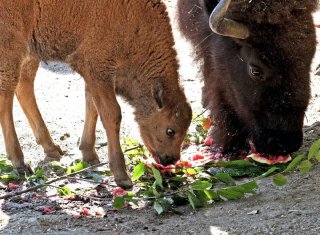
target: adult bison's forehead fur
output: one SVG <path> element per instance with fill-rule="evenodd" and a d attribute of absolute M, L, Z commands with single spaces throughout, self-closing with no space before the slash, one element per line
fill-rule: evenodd
<path fill-rule="evenodd" d="M 232 17 L 245 23 L 250 30 L 250 36 L 246 41 L 262 53 L 265 54 L 271 64 L 277 66 L 284 64 L 282 63 L 298 66 L 302 64 L 307 64 L 310 62 L 304 59 L 310 59 L 309 55 L 314 53 L 315 47 L 315 34 L 313 22 L 311 16 L 311 10 L 313 10 L 317 2 L 318 1 L 299 1 L 299 5 L 297 1 L 272 1 L 272 4 L 266 5 L 265 10 L 257 11 L 255 5 L 261 5 L 261 3 L 257 4 L 252 4 L 257 1 L 252 1 L 251 5 L 253 6 L 240 14 L 240 12 L 235 13 L 231 13 Z"/>
<path fill-rule="evenodd" d="M 269 59 L 269 64 L 277 66 L 289 63 L 296 66 L 300 63 L 307 64 L 305 59 L 311 57 L 307 55 L 314 54 L 315 46 L 315 33 L 311 13 L 318 7 L 318 0 L 308 0 L 304 1 L 290 0 L 260 0 L 256 1 L 246 0 L 236 0 L 231 2 L 231 4 L 225 17 L 244 23 L 249 29 L 251 36 L 244 41 L 253 46 L 256 50 L 260 51 L 261 55 Z M 204 0 L 207 12 L 211 12 L 217 3 L 217 1 Z"/>
<path fill-rule="evenodd" d="M 318 6 L 318 0 L 303 0 L 305 1 L 297 0 L 254 0 L 256 1 L 248 0 L 234 0 L 228 10 L 227 16 L 233 19 L 246 22 L 251 22 L 255 24 L 267 23 L 272 24 L 282 24 L 287 21 L 298 21 L 297 16 L 305 16 L 309 17 L 310 13 L 314 11 Z M 216 1 L 211 1 L 211 3 L 207 0 L 208 4 L 214 5 Z"/>
<path fill-rule="evenodd" d="M 183 34 L 196 46 L 197 58 L 203 62 L 202 68 L 204 77 L 203 98 L 203 105 L 210 109 L 216 124 L 216 129 L 213 134 L 217 143 L 221 145 L 225 152 L 248 148 L 247 139 L 251 139 L 255 151 L 271 154 L 285 154 L 293 152 L 301 146 L 302 138 L 302 129 L 304 114 L 308 104 L 310 92 L 310 79 L 309 72 L 316 45 L 315 31 L 311 14 L 317 5 L 317 1 L 285 1 L 281 0 L 271 1 L 262 1 L 236 0 L 232 1 L 224 17 L 239 23 L 248 29 L 248 36 L 243 39 L 238 39 L 232 36 L 223 36 L 213 33 L 208 24 L 210 14 L 219 2 L 211 0 L 179 0 L 178 6 L 180 28 Z"/>

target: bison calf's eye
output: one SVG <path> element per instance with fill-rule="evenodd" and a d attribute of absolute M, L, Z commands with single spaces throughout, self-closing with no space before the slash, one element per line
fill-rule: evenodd
<path fill-rule="evenodd" d="M 169 128 L 166 130 L 166 134 L 170 137 L 173 137 L 175 135 L 175 131 L 173 129 Z"/>

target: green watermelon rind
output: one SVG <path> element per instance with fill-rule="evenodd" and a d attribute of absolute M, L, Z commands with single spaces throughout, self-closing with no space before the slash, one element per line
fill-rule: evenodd
<path fill-rule="evenodd" d="M 287 155 L 285 159 L 283 160 L 273 160 L 263 157 L 259 156 L 261 155 L 254 153 L 247 156 L 247 158 L 254 160 L 256 162 L 263 164 L 270 165 L 279 164 L 283 164 L 291 161 L 292 159 L 290 155 Z M 286 156 L 282 156 L 280 157 L 284 157 Z"/>

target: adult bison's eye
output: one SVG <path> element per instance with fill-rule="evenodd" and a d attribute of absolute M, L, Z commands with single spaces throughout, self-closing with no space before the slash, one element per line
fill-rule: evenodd
<path fill-rule="evenodd" d="M 257 77 L 261 76 L 262 72 L 261 72 L 260 68 L 259 68 L 255 66 L 249 66 L 249 71 L 251 76 L 256 77 Z"/>
<path fill-rule="evenodd" d="M 173 129 L 169 128 L 166 130 L 166 134 L 170 137 L 173 137 L 175 135 L 175 131 Z"/>

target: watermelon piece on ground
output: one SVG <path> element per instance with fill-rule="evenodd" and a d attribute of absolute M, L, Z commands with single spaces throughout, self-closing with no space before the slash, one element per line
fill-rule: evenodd
<path fill-rule="evenodd" d="M 291 156 L 289 155 L 281 155 L 277 156 L 271 155 L 265 155 L 257 153 L 253 153 L 249 155 L 248 154 L 247 158 L 263 164 L 272 165 L 277 164 L 281 164 L 286 163 L 292 160 Z"/>

